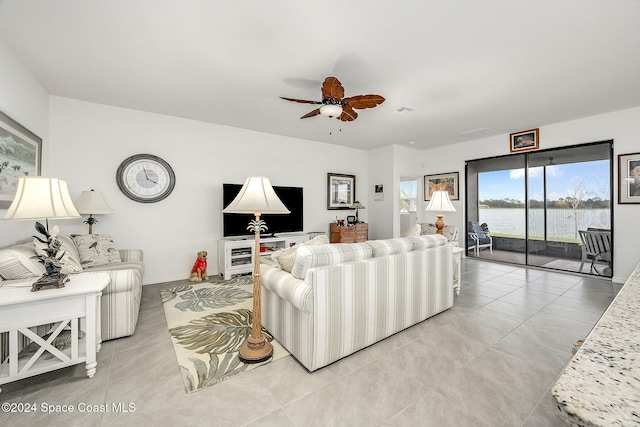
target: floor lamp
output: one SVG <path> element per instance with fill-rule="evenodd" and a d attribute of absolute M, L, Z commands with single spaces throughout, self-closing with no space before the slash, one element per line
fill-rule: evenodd
<path fill-rule="evenodd" d="M 263 214 L 286 214 L 291 213 L 278 197 L 272 187 L 268 178 L 264 177 L 249 177 L 246 181 L 236 197 L 223 211 L 224 213 L 249 214 L 255 215 L 255 219 L 250 222 L 247 230 L 254 233 L 255 239 L 253 285 L 253 317 L 251 333 L 246 342 L 241 346 L 239 356 L 242 361 L 248 363 L 256 363 L 266 360 L 273 355 L 273 347 L 263 334 L 261 329 L 260 284 L 260 232 L 267 229 L 266 223 L 259 218 Z"/>
<path fill-rule="evenodd" d="M 435 225 L 437 229 L 436 234 L 443 234 L 443 229 L 445 225 L 442 212 L 448 211 L 449 212 L 455 212 L 456 210 L 453 206 L 450 200 L 449 195 L 447 191 L 435 191 L 431 194 L 431 198 L 429 203 L 425 210 L 430 211 L 438 211 L 437 218 Z"/>

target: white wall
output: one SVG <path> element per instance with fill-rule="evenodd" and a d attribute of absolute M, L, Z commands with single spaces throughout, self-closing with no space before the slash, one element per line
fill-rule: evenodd
<path fill-rule="evenodd" d="M 43 174 L 67 178 L 74 198 L 83 190 L 93 188 L 104 193 L 116 214 L 100 217 L 94 231 L 112 234 L 120 247 L 139 247 L 145 250 L 147 265 L 145 284 L 187 277 L 198 250 L 205 249 L 210 252 L 210 271 L 217 271 L 217 241 L 221 236 L 221 183 L 226 182 L 242 183 L 246 176 L 257 174 L 269 175 L 274 185 L 304 186 L 305 192 L 305 231 L 327 231 L 329 222 L 346 215 L 345 211 L 327 211 L 326 206 L 326 173 L 333 172 L 357 175 L 357 198 L 368 203 L 359 215 L 370 224 L 370 238 L 396 237 L 401 231 L 397 212 L 400 177 L 460 171 L 460 201 L 453 203 L 458 212 L 446 214 L 445 222 L 464 229 L 464 160 L 508 154 L 508 135 L 504 134 L 460 144 L 423 151 L 400 146 L 389 146 L 368 152 L 153 114 L 48 96 L 43 87 L 0 39 L 0 110 L 43 138 Z M 540 128 L 541 149 L 613 139 L 615 155 L 640 151 L 640 107 Z M 115 170 L 125 157 L 144 152 L 159 155 L 171 164 L 177 175 L 177 185 L 173 194 L 161 203 L 147 205 L 132 202 L 120 193 L 115 182 Z M 614 204 L 615 281 L 625 281 L 640 260 L 640 254 L 634 249 L 640 237 L 640 226 L 637 220 L 640 206 Z M 0 222 L 0 247 L 26 239 L 34 233 L 32 222 Z M 62 224 L 65 232 L 86 233 L 86 226 L 79 221 L 67 221 Z M 418 220 L 432 222 L 432 213 L 425 212 L 423 198 L 419 196 Z M 373 201 L 373 186 L 384 184 L 384 202 Z M 617 181 L 613 197 L 617 199 Z"/>
<path fill-rule="evenodd" d="M 370 223 L 375 225 L 377 234 L 372 238 L 382 238 L 399 237 L 404 230 L 401 224 L 399 209 L 400 181 L 407 178 L 412 178 L 418 180 L 417 222 L 428 222 L 435 223 L 437 213 L 425 211 L 428 202 L 424 201 L 423 175 L 461 171 L 460 180 L 463 176 L 460 166 L 461 160 L 455 156 L 460 152 L 446 149 L 445 153 L 436 155 L 430 150 L 418 150 L 408 147 L 397 145 L 392 145 L 369 151 L 369 180 L 372 187 L 370 204 L 374 210 L 370 212 Z M 460 200 L 452 202 L 457 212 L 447 212 L 444 218 L 446 224 L 461 226 L 462 222 L 464 206 L 462 195 L 464 187 L 460 186 Z M 384 202 L 373 202 L 373 185 L 385 183 Z"/>
<path fill-rule="evenodd" d="M 640 253 L 637 249 L 637 243 L 640 239 L 640 205 L 617 205 L 618 184 L 617 179 L 617 155 L 640 152 L 640 108 L 625 110 L 557 124 L 540 128 L 540 149 L 552 148 L 608 140 L 614 140 L 614 212 L 614 282 L 624 282 L 640 261 Z M 458 212 L 444 216 L 447 224 L 455 224 L 463 231 L 464 187 L 465 160 L 469 160 L 509 154 L 509 134 L 504 134 L 482 139 L 420 152 L 425 174 L 430 174 L 460 171 L 460 202 L 453 202 Z M 405 161 L 405 168 L 413 170 L 414 166 L 413 161 Z"/>
<path fill-rule="evenodd" d="M 40 83 L 6 46 L 0 38 L 0 111 L 7 115 L 43 139 L 42 166 L 43 174 L 47 174 L 47 164 L 49 148 L 48 139 L 48 95 Z M 21 241 L 35 233 L 33 222 L 16 222 L 0 221 L 0 247 Z M 7 212 L 0 209 L 0 218 Z"/>
<path fill-rule="evenodd" d="M 394 149 L 392 145 L 383 147 L 368 152 L 368 174 L 370 186 L 366 188 L 367 199 L 366 210 L 361 212 L 367 212 L 369 220 L 369 239 L 375 239 L 389 238 L 394 236 L 394 220 L 395 212 L 394 208 L 399 205 L 399 180 L 395 179 L 393 160 L 394 156 Z M 374 201 L 374 189 L 375 185 L 383 185 L 384 191 L 382 201 Z"/>
<path fill-rule="evenodd" d="M 116 245 L 122 248 L 140 248 L 144 249 L 146 266 L 145 284 L 187 278 L 198 250 L 209 251 L 209 273 L 217 272 L 217 242 L 222 236 L 222 183 L 242 183 L 249 175 L 266 175 L 274 185 L 304 187 L 304 215 L 305 231 L 326 231 L 337 214 L 342 217 L 354 211 L 327 211 L 327 173 L 332 172 L 356 175 L 356 194 L 368 194 L 367 153 L 359 150 L 155 114 L 57 97 L 50 97 L 50 174 L 67 179 L 74 200 L 84 190 L 102 191 L 116 214 L 99 216 L 93 232 L 112 234 Z M 148 204 L 137 203 L 125 197 L 117 187 L 115 176 L 119 164 L 129 156 L 142 153 L 154 154 L 166 160 L 176 173 L 176 188 L 168 198 L 158 203 Z M 64 232 L 86 233 L 87 228 L 79 221 L 65 221 Z M 360 212 L 362 220 L 367 220 L 367 209 Z"/>

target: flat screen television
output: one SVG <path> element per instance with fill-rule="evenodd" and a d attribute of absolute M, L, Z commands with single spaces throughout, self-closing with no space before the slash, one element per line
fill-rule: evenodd
<path fill-rule="evenodd" d="M 271 236 L 278 233 L 291 232 L 303 232 L 303 188 L 299 187 L 273 186 L 275 192 L 283 203 L 291 212 L 290 214 L 265 214 L 260 217 L 266 222 L 268 229 L 262 235 Z M 223 236 L 226 237 L 248 235 L 252 234 L 246 229 L 250 221 L 255 219 L 254 215 L 248 214 L 239 214 L 223 213 Z M 223 206 L 226 208 L 236 196 L 242 187 L 242 184 L 223 184 Z"/>

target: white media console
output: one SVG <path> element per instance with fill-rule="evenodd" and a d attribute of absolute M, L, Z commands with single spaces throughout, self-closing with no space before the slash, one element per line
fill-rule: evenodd
<path fill-rule="evenodd" d="M 218 257 L 218 265 L 220 274 L 226 281 L 235 275 L 253 273 L 253 269 L 255 252 L 255 239 L 252 234 L 251 236 L 232 237 L 219 240 Z M 301 243 L 309 239 L 308 233 L 283 233 L 275 237 L 266 237 L 260 239 L 261 250 L 259 256 L 263 257 L 267 257 L 277 250 L 290 247 L 296 244 Z"/>

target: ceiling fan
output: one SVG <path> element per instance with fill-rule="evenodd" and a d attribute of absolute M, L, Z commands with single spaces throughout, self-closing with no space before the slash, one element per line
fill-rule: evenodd
<path fill-rule="evenodd" d="M 383 103 L 386 99 L 379 95 L 370 94 L 366 95 L 360 95 L 344 98 L 344 88 L 338 79 L 334 77 L 327 77 L 324 81 L 321 88 L 322 94 L 322 101 L 314 101 L 282 97 L 281 98 L 285 100 L 301 103 L 322 105 L 320 107 L 302 116 L 301 119 L 312 117 L 320 114 L 332 118 L 336 118 L 342 121 L 354 121 L 359 116 L 353 109 L 360 109 L 373 108 Z"/>

